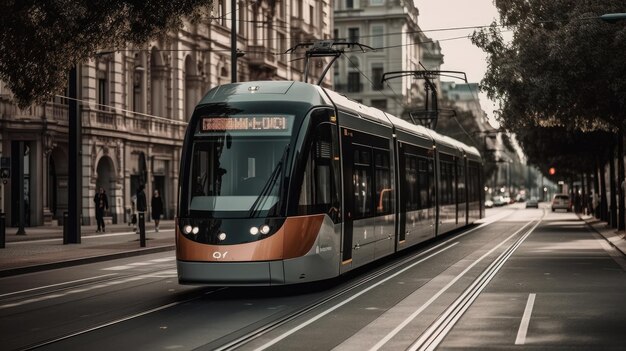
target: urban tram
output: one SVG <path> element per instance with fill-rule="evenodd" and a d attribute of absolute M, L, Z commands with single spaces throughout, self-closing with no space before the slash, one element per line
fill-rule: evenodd
<path fill-rule="evenodd" d="M 475 148 L 354 101 L 321 86 L 291 81 L 257 81 L 218 86 L 209 91 L 196 108 L 187 129 L 181 156 L 176 234 L 177 271 L 180 283 L 228 286 L 295 284 L 332 278 L 376 260 L 471 223 L 482 217 L 484 212 L 482 197 L 483 180 L 481 156 Z"/>

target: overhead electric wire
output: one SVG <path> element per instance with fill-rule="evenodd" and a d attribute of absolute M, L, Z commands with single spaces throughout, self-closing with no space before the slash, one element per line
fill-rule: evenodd
<path fill-rule="evenodd" d="M 84 105 L 90 107 L 92 106 L 105 107 L 111 110 L 116 110 L 121 112 L 130 113 L 135 115 L 147 117 L 158 120 L 168 123 L 178 125 L 187 125 L 189 122 L 180 121 L 168 118 L 139 112 L 121 108 L 111 105 L 96 103 L 86 100 L 75 98 L 70 97 L 62 95 L 55 95 L 55 97 L 74 101 L 79 102 Z M 100 109 L 96 111 L 105 112 L 109 111 L 101 110 Z"/>

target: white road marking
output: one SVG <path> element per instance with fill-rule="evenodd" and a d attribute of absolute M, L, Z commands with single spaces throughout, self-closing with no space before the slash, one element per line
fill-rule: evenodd
<path fill-rule="evenodd" d="M 360 296 L 408 270 L 421 263 L 453 247 L 459 243 L 456 242 L 410 265 L 388 277 L 380 281 L 332 307 L 290 330 L 273 339 L 261 346 L 255 349 L 256 351 L 260 350 L 264 350 L 282 340 L 292 334 L 316 321 L 353 300 Z"/>
<path fill-rule="evenodd" d="M 435 301 L 475 266 L 484 259 L 490 255 L 501 246 L 526 228 L 526 227 L 533 222 L 529 222 L 521 228 L 502 241 L 475 261 L 459 274 L 421 306 L 390 332 L 386 336 L 368 350 L 373 351 L 378 350 L 404 328 Z"/>
<path fill-rule="evenodd" d="M 176 276 L 176 270 L 168 270 L 166 271 L 151 273 L 133 277 L 130 277 L 118 280 L 110 281 L 88 287 L 84 287 L 67 291 L 62 293 L 57 293 L 49 295 L 46 295 L 35 298 L 20 301 L 3 305 L 0 305 L 0 310 L 29 304 L 53 299 L 70 295 L 117 285 L 130 282 L 141 280 L 148 278 L 163 278 L 166 276 Z"/>
<path fill-rule="evenodd" d="M 72 281 L 65 282 L 38 287 L 30 289 L 23 290 L 10 293 L 7 293 L 0 295 L 0 298 L 13 295 L 22 294 L 28 292 L 40 290 L 65 285 L 82 282 L 92 280 L 94 280 L 110 276 L 116 275 L 116 273 L 112 273 L 108 274 L 98 276 L 86 278 Z"/>
<path fill-rule="evenodd" d="M 277 343 L 301 329 L 309 325 L 342 306 L 362 295 L 370 290 L 387 281 L 408 270 L 430 258 L 458 244 L 458 241 L 449 246 L 422 259 L 416 262 L 370 287 L 336 305 L 317 315 L 311 319 L 269 341 L 263 345 L 255 349 L 254 351 L 263 350 Z M 481 219 L 482 220 L 475 222 L 478 226 L 463 233 L 455 236 L 424 252 L 427 252 L 433 250 L 446 244 L 451 241 L 456 240 L 479 229 L 494 223 L 510 215 L 515 211 L 509 210 L 496 215 Z"/>
<path fill-rule="evenodd" d="M 118 271 L 125 270 L 133 268 L 140 266 L 146 266 L 151 265 L 157 263 L 164 263 L 166 262 L 175 260 L 175 259 L 174 255 L 169 257 L 163 258 L 150 260 L 148 261 L 131 263 L 124 265 L 109 267 L 101 269 L 101 270 L 108 271 Z"/>
<path fill-rule="evenodd" d="M 528 298 L 526 306 L 520 325 L 515 343 L 515 345 L 523 345 L 525 344 L 527 332 L 535 300 L 536 294 L 530 293 Z"/>
<path fill-rule="evenodd" d="M 121 236 L 128 235 L 137 235 L 135 231 L 130 232 L 112 233 L 107 234 L 103 234 L 85 235 L 80 238 L 83 240 L 96 239 L 100 238 Z M 18 241 L 7 243 L 7 245 L 20 245 L 38 243 L 55 242 L 59 242 L 63 241 L 63 238 L 55 238 L 51 239 L 31 240 Z M 160 232 L 173 232 L 175 229 L 169 229 L 167 230 L 160 230 Z M 146 231 L 146 233 L 153 233 L 153 231 Z"/>

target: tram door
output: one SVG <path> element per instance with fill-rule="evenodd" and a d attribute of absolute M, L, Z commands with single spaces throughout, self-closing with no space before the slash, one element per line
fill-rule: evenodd
<path fill-rule="evenodd" d="M 341 134 L 343 177 L 343 197 L 344 201 L 343 212 L 343 233 L 341 246 L 342 248 L 342 264 L 348 264 L 352 262 L 353 231 L 354 203 L 354 187 L 352 178 L 354 163 L 354 156 L 352 150 L 352 142 L 353 132 L 345 128 L 341 128 Z"/>

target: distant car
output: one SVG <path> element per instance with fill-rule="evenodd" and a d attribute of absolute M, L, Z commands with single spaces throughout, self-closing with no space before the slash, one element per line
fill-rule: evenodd
<path fill-rule="evenodd" d="M 531 197 L 526 203 L 525 207 L 528 208 L 538 208 L 538 200 L 536 199 L 532 199 Z"/>
<path fill-rule="evenodd" d="M 509 202 L 506 202 L 503 196 L 494 196 L 493 198 L 492 196 L 493 206 L 497 207 L 506 205 Z"/>
<path fill-rule="evenodd" d="M 508 195 L 504 195 L 503 198 L 503 202 L 504 200 L 505 204 L 510 204 L 514 203 L 514 202 L 510 196 Z"/>
<path fill-rule="evenodd" d="M 486 200 L 484 204 L 485 206 L 485 208 L 492 208 L 494 206 L 494 202 L 491 200 Z"/>
<path fill-rule="evenodd" d="M 553 212 L 558 209 L 564 209 L 568 212 L 572 211 L 572 204 L 569 195 L 565 194 L 555 194 L 552 200 L 551 206 L 552 212 Z"/>

